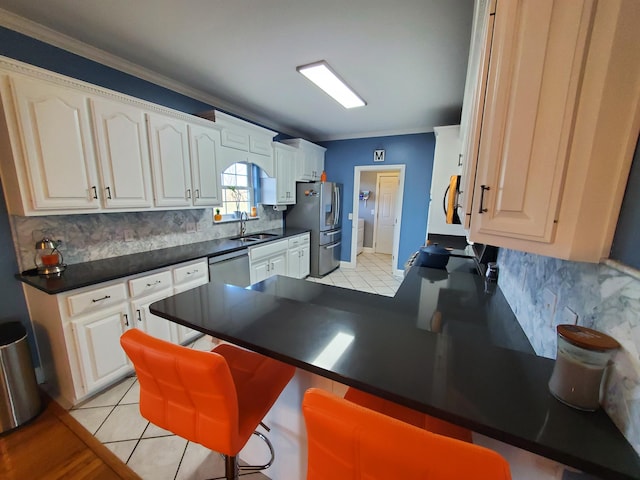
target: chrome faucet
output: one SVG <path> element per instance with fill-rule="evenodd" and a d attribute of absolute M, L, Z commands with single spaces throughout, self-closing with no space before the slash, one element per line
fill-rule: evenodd
<path fill-rule="evenodd" d="M 246 232 L 246 222 L 248 218 L 248 216 L 247 212 L 243 211 L 240 215 L 240 236 L 244 236 Z"/>

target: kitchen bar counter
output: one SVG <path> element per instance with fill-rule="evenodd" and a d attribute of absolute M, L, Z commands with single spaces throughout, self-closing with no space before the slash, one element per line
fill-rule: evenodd
<path fill-rule="evenodd" d="M 474 275 L 412 267 L 395 297 L 391 298 L 283 277 L 273 277 L 246 290 L 215 282 L 152 304 L 152 313 L 331 379 L 369 392 L 466 427 L 485 435 L 605 478 L 640 479 L 640 458 L 604 412 L 581 412 L 559 402 L 549 393 L 547 385 L 554 364 L 553 360 L 535 356 L 522 331 L 500 291 L 494 284 L 486 288 L 483 278 Z"/>
<path fill-rule="evenodd" d="M 68 265 L 60 276 L 44 277 L 37 275 L 35 269 L 15 276 L 21 281 L 31 286 L 50 294 L 55 294 L 120 278 L 188 261 L 206 257 L 212 257 L 244 249 L 248 247 L 304 233 L 309 230 L 291 228 L 260 231 L 260 233 L 270 233 L 276 236 L 267 239 L 255 241 L 249 244 L 230 238 L 224 238 L 149 251 L 88 262 Z"/>

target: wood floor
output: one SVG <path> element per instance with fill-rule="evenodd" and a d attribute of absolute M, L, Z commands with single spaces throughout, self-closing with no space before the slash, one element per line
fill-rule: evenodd
<path fill-rule="evenodd" d="M 60 406 L 49 398 L 44 397 L 45 409 L 36 419 L 14 430 L 0 435 L 0 479 L 7 480 L 41 479 L 94 480 L 141 479 L 107 448 L 98 441 Z"/>

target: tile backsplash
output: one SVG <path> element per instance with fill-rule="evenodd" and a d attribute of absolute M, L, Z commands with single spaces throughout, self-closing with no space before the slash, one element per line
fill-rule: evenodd
<path fill-rule="evenodd" d="M 500 287 L 537 354 L 550 358 L 556 358 L 556 326 L 572 319 L 569 309 L 578 316 L 578 324 L 606 333 L 620 342 L 623 347 L 614 358 L 614 366 L 609 369 L 604 387 L 603 404 L 606 411 L 637 452 L 640 452 L 640 275 L 637 271 L 610 263 L 593 264 L 567 261 L 504 249 L 500 249 L 498 258 Z M 556 301 L 551 315 L 547 303 L 555 297 Z"/>
<path fill-rule="evenodd" d="M 213 220 L 213 208 L 198 209 L 120 213 L 46 216 L 42 217 L 11 216 L 12 233 L 20 270 L 34 268 L 34 243 L 45 236 L 63 242 L 60 248 L 66 264 L 72 264 L 124 255 L 162 248 L 232 236 L 239 234 L 239 222 L 233 222 L 215 224 Z M 247 233 L 283 227 L 283 213 L 270 208 L 258 205 L 258 219 L 251 219 L 246 223 Z M 195 226 L 195 232 L 187 233 L 188 228 L 192 230 Z M 128 241 L 124 241 L 126 230 Z"/>

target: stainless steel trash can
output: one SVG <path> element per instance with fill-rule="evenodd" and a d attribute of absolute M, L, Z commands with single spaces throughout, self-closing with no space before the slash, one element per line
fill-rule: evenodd
<path fill-rule="evenodd" d="M 0 433 L 15 428 L 32 419 L 41 411 L 41 399 L 30 354 L 26 330 L 20 322 L 7 322 L 0 325 Z"/>

